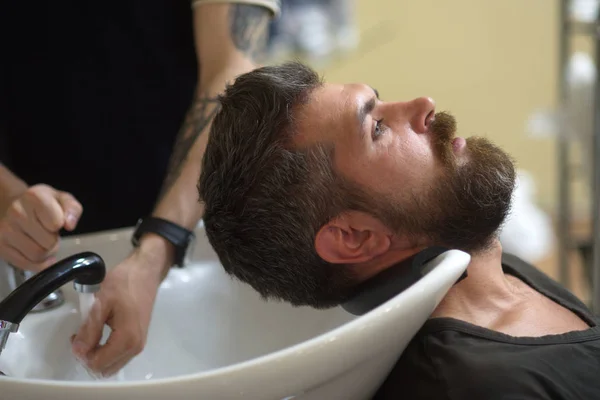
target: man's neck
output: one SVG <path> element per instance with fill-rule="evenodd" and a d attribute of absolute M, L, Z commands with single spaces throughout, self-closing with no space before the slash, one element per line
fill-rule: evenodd
<path fill-rule="evenodd" d="M 467 278 L 452 287 L 431 316 L 438 317 L 450 316 L 458 318 L 476 314 L 480 315 L 482 312 L 489 313 L 491 318 L 495 315 L 508 310 L 522 300 L 519 285 L 515 285 L 516 279 L 504 274 L 502 266 L 502 248 L 498 240 L 490 248 L 484 251 L 471 254 L 471 260 L 467 268 Z"/>
<path fill-rule="evenodd" d="M 464 321 L 485 328 L 512 336 L 536 337 L 589 329 L 589 325 L 573 312 L 544 296 L 516 277 L 504 273 L 501 262 L 502 250 L 498 241 L 490 250 L 473 255 L 467 270 L 468 277 L 452 287 L 431 316 L 431 318 L 448 317 Z"/>
<path fill-rule="evenodd" d="M 431 316 L 440 318 L 445 316 L 468 320 L 472 320 L 474 316 L 488 315 L 492 318 L 509 310 L 519 302 L 523 300 L 523 284 L 516 278 L 504 274 L 502 266 L 502 248 L 499 241 L 495 240 L 486 250 L 471 254 L 471 260 L 467 268 L 467 277 L 452 287 Z M 364 264 L 358 269 L 361 279 L 367 279 L 414 254 L 426 247 L 407 247 L 397 246 L 369 264 Z"/>

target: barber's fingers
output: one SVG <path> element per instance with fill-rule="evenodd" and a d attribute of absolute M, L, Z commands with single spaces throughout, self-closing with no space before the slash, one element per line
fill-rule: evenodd
<path fill-rule="evenodd" d="M 58 242 L 52 249 L 45 249 L 29 236 L 21 230 L 17 228 L 18 229 L 13 229 L 7 234 L 3 235 L 7 244 L 20 252 L 29 263 L 31 265 L 44 263 L 50 257 L 58 251 Z"/>
<path fill-rule="evenodd" d="M 65 214 L 61 204 L 58 199 L 59 192 L 47 185 L 36 185 L 31 187 L 21 196 L 20 201 L 27 214 L 28 219 L 35 224 L 37 219 L 42 228 L 51 233 L 58 233 L 61 228 L 65 225 Z"/>
<path fill-rule="evenodd" d="M 130 362 L 137 354 L 130 352 L 125 353 L 113 363 L 108 366 L 105 366 L 102 372 L 103 377 L 110 377 L 116 374 Z"/>
<path fill-rule="evenodd" d="M 53 258 L 58 251 L 60 238 L 60 229 L 64 228 L 70 230 L 74 229 L 82 213 L 82 206 L 71 194 L 57 190 L 47 185 L 41 184 L 30 187 L 20 197 L 13 201 L 0 221 L 0 238 L 2 238 L 0 245 L 0 256 L 9 251 L 13 259 L 11 263 L 20 268 L 38 271 L 45 268 L 55 262 Z M 12 247 L 12 251 L 7 250 L 2 247 Z"/>
<path fill-rule="evenodd" d="M 101 300 L 96 299 L 90 311 L 90 313 L 87 319 L 80 327 L 72 342 L 72 350 L 75 355 L 87 363 L 91 352 L 100 345 L 100 341 L 102 337 L 103 329 L 105 322 L 109 317 L 111 310 L 109 304 L 103 304 Z"/>
<path fill-rule="evenodd" d="M 95 371 L 99 371 L 105 377 L 109 377 L 117 373 L 137 355 L 142 350 L 137 350 L 129 344 L 128 339 L 131 335 L 117 330 L 113 330 L 106 343 L 102 346 L 96 348 L 89 356 L 88 365 Z"/>
<path fill-rule="evenodd" d="M 50 218 L 48 210 L 42 210 L 43 204 L 37 200 L 32 200 L 29 196 L 21 199 L 11 205 L 11 208 L 7 214 L 8 223 L 14 226 L 25 233 L 31 240 L 44 249 L 49 254 L 55 253 L 58 249 L 60 237 L 59 234 L 59 229 L 55 230 L 48 230 L 45 224 L 41 222 L 38 214 L 46 216 L 46 221 Z M 54 212 L 62 214 L 59 206 L 59 210 Z M 21 251 L 25 250 L 19 247 Z M 58 205 L 57 201 L 54 202 Z"/>
<path fill-rule="evenodd" d="M 56 258 L 51 257 L 41 263 L 34 263 L 26 257 L 17 249 L 6 243 L 0 243 L 0 254 L 3 259 L 12 265 L 20 269 L 29 270 L 36 272 L 38 272 L 48 267 L 56 262 Z"/>
<path fill-rule="evenodd" d="M 36 221 L 28 220 L 25 222 L 23 222 L 22 227 L 23 232 L 38 246 L 45 250 L 49 254 L 55 254 L 58 250 L 60 242 L 60 237 L 58 232 L 49 232 L 44 229 L 40 224 L 35 222 Z"/>
<path fill-rule="evenodd" d="M 56 190 L 46 185 L 37 185 L 30 188 L 10 207 L 14 209 L 16 215 L 14 219 L 17 225 L 18 225 L 41 246 L 49 251 L 57 247 L 59 238 L 58 234 L 61 228 L 72 230 L 76 227 L 83 210 L 82 205 L 69 193 Z"/>
<path fill-rule="evenodd" d="M 0 223 L 0 234 L 5 237 L 9 238 L 19 231 L 25 233 L 31 240 L 36 242 L 41 247 L 47 251 L 49 251 L 58 245 L 58 235 L 45 230 L 38 220 L 32 207 L 25 204 L 22 201 L 18 200 L 12 203 L 8 209 L 5 216 Z M 20 247 L 18 244 L 14 245 L 19 249 Z"/>
<path fill-rule="evenodd" d="M 31 261 L 26 258 L 20 251 L 11 246 L 6 243 L 3 243 L 1 253 L 3 259 L 8 262 L 12 265 L 21 268 L 25 269 L 29 265 L 31 264 Z"/>
<path fill-rule="evenodd" d="M 65 192 L 58 192 L 57 198 L 62 207 L 64 215 L 64 222 L 63 227 L 67 230 L 72 231 L 76 226 L 83 211 L 83 208 L 79 201 L 76 200 L 74 196 L 69 193 Z"/>
<path fill-rule="evenodd" d="M 134 319 L 125 319 L 129 314 L 136 311 L 132 308 L 126 311 L 121 309 L 116 309 L 106 321 L 111 328 L 111 333 L 108 339 L 104 345 L 95 347 L 87 354 L 88 358 L 88 365 L 92 370 L 97 371 L 106 376 L 111 375 L 115 373 L 143 350 L 145 342 L 142 338 L 142 334 L 140 326 L 136 324 Z"/>
<path fill-rule="evenodd" d="M 22 225 L 30 223 L 26 212 L 19 202 L 14 202 L 9 209 L 4 217 L 0 221 L 0 257 L 16 267 L 34 271 L 38 271 L 45 268 L 54 262 L 53 257 L 57 250 L 58 246 L 58 240 L 53 240 L 55 244 L 51 247 L 46 248 L 42 246 L 34 239 L 24 231 Z M 52 237 L 47 240 L 51 241 Z"/>

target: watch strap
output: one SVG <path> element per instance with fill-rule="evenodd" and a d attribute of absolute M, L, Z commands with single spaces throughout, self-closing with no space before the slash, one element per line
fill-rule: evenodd
<path fill-rule="evenodd" d="M 153 233 L 162 237 L 171 243 L 175 249 L 174 265 L 178 267 L 183 267 L 186 253 L 189 245 L 196 237 L 193 232 L 170 221 L 156 217 L 147 217 L 138 220 L 136 227 L 132 236 L 132 243 L 134 247 L 138 247 L 141 237 L 146 233 Z"/>

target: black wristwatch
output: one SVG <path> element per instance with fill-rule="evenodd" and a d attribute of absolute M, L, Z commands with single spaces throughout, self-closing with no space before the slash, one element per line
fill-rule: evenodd
<path fill-rule="evenodd" d="M 148 217 L 139 219 L 134 231 L 132 238 L 132 243 L 134 247 L 138 247 L 140 239 L 144 234 L 150 232 L 159 235 L 171 243 L 175 248 L 175 254 L 174 265 L 181 268 L 185 265 L 185 258 L 190 244 L 194 242 L 195 236 L 193 232 L 174 223 L 164 219 L 155 217 Z"/>

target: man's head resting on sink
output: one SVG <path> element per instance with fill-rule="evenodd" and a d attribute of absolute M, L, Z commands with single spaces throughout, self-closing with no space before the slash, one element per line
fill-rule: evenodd
<path fill-rule="evenodd" d="M 457 139 L 455 118 L 446 113 L 435 113 L 434 100 L 424 97 L 408 101 L 389 102 L 380 99 L 376 90 L 364 84 L 326 84 L 311 68 L 299 63 L 287 63 L 279 66 L 264 67 L 239 77 L 220 98 L 222 108 L 214 120 L 204 159 L 199 188 L 205 207 L 204 221 L 208 237 L 226 271 L 249 284 L 266 298 L 283 299 L 295 305 L 308 305 L 319 308 L 338 305 L 356 284 L 428 246 L 441 245 L 473 253 L 487 250 L 496 245 L 497 231 L 508 213 L 516 172 L 509 156 L 484 138 Z"/>
<path fill-rule="evenodd" d="M 435 113 L 433 101 L 426 97 L 392 103 L 378 98 L 376 90 L 364 84 L 325 84 L 311 69 L 297 62 L 257 69 L 239 77 L 221 97 L 222 108 L 215 118 L 208 141 L 198 188 L 205 205 L 205 230 L 226 271 L 252 286 L 265 298 L 283 299 L 293 304 L 324 308 L 340 304 L 358 283 L 434 244 L 470 252 L 467 278 L 454 285 L 407 347 L 374 398 L 378 400 L 403 398 L 424 399 L 476 399 L 525 398 L 548 399 L 600 398 L 600 382 L 597 378 L 600 349 L 600 321 L 581 301 L 544 274 L 518 258 L 503 253 L 497 234 L 509 211 L 516 173 L 510 156 L 484 138 L 457 138 L 455 118 L 445 113 Z"/>

